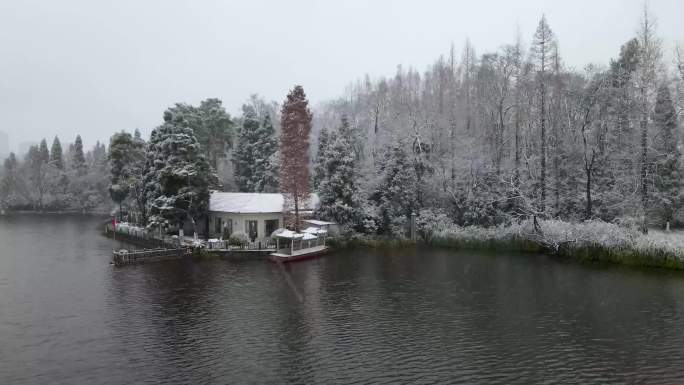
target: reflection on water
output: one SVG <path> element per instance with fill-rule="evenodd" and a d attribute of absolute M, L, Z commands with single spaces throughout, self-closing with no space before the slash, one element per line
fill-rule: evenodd
<path fill-rule="evenodd" d="M 399 252 L 353 251 L 286 266 L 286 270 L 302 295 L 301 302 L 276 266 L 267 262 L 181 261 L 115 268 L 107 264 L 115 242 L 97 235 L 97 218 L 33 216 L 0 218 L 0 384 L 66 383 L 114 384 L 147 382 L 166 383 L 395 383 L 400 382 L 447 383 L 527 383 L 550 382 L 573 383 L 615 383 L 634 382 L 681 383 L 684 379 L 684 274 L 659 271 L 644 271 L 563 263 L 539 256 L 488 255 L 442 250 L 403 250 Z"/>

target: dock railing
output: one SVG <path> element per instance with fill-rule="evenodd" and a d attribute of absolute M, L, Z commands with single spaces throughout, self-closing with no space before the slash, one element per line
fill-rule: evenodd
<path fill-rule="evenodd" d="M 148 249 L 131 251 L 125 250 L 120 250 L 113 253 L 112 261 L 115 265 L 120 266 L 130 264 L 145 262 L 150 262 L 184 257 L 192 254 L 192 249 L 185 247 L 175 249 L 166 249 L 162 248 L 158 249 Z"/>

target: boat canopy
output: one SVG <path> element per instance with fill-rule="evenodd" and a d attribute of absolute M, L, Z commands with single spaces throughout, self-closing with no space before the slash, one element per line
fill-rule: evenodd
<path fill-rule="evenodd" d="M 303 238 L 305 234 L 297 233 L 296 233 L 290 230 L 284 230 L 274 235 L 281 238 L 292 239 L 296 239 Z"/>

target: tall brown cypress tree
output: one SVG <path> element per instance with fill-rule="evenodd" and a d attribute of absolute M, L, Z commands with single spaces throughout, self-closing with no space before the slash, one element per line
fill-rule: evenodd
<path fill-rule="evenodd" d="M 308 107 L 308 102 L 302 86 L 297 85 L 291 90 L 282 106 L 281 115 L 281 124 L 282 128 L 280 146 L 280 188 L 288 200 L 293 204 L 294 214 L 294 230 L 299 232 L 299 209 L 303 201 L 309 199 L 309 136 L 311 129 L 312 114 Z"/>

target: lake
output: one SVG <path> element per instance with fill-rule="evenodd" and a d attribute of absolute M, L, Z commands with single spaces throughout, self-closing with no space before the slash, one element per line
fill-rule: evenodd
<path fill-rule="evenodd" d="M 684 273 L 571 263 L 537 255 L 487 254 L 466 251 L 406 249 L 391 251 L 360 250 L 339 252 L 314 260 L 287 265 L 284 271 L 268 261 L 185 260 L 115 268 L 109 264 L 112 249 L 121 245 L 100 235 L 98 226 L 104 219 L 75 216 L 30 216 L 0 217 L 0 384 L 124 384 L 150 382 L 176 384 L 281 383 L 386 383 L 576 383 L 684 383 Z"/>

